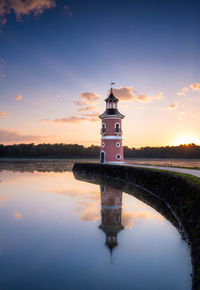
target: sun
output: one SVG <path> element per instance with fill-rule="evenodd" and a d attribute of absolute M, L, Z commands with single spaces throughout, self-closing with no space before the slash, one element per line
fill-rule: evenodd
<path fill-rule="evenodd" d="M 177 146 L 179 145 L 186 144 L 186 145 L 189 144 L 193 143 L 197 145 L 199 144 L 199 142 L 198 138 L 193 136 L 183 135 L 184 136 L 180 136 L 175 142 L 176 147 Z"/>

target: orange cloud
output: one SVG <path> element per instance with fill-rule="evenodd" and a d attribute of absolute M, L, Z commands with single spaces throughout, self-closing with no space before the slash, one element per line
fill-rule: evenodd
<path fill-rule="evenodd" d="M 176 94 L 179 96 L 184 95 L 186 94 L 183 92 L 177 92 Z"/>
<path fill-rule="evenodd" d="M 136 90 L 132 87 L 121 87 L 118 89 L 113 89 L 113 92 L 117 98 L 122 101 L 129 101 L 148 102 L 152 101 L 154 99 L 159 99 L 163 98 L 163 96 L 162 92 L 159 93 L 153 96 L 148 96 L 144 94 L 140 94 L 136 93 Z"/>
<path fill-rule="evenodd" d="M 167 109 L 169 110 L 173 110 L 177 108 L 179 104 L 178 102 L 175 102 L 171 104 Z"/>
<path fill-rule="evenodd" d="M 37 141 L 41 140 L 42 137 L 41 136 L 31 135 L 24 135 L 20 133 L 15 131 L 7 130 L 0 129 L 0 142 L 3 143 L 23 142 L 26 141 Z"/>
<path fill-rule="evenodd" d="M 189 90 L 187 89 L 189 88 L 185 87 L 181 89 L 181 91 L 176 93 L 178 96 L 185 95 L 185 93 Z"/>
<path fill-rule="evenodd" d="M 80 93 L 80 97 L 83 102 L 88 103 L 96 103 L 99 98 L 99 95 L 97 93 L 93 92 L 87 92 L 83 93 Z"/>
<path fill-rule="evenodd" d="M 134 212 L 122 212 L 122 225 L 127 228 L 132 228 L 134 224 L 134 220 L 135 216 Z"/>
<path fill-rule="evenodd" d="M 22 99 L 23 98 L 22 95 L 17 95 L 15 98 L 16 101 L 18 101 Z"/>
<path fill-rule="evenodd" d="M 14 211 L 13 216 L 15 219 L 20 219 L 21 218 L 21 214 L 19 212 L 15 212 Z"/>
<path fill-rule="evenodd" d="M 98 117 L 99 113 L 95 112 L 92 113 L 82 114 L 79 116 L 72 116 L 68 117 L 60 118 L 53 120 L 46 119 L 42 120 L 38 120 L 41 122 L 47 122 L 64 123 L 70 123 L 75 124 L 79 123 L 83 121 L 87 121 L 94 122 L 98 121 L 97 115 Z"/>
<path fill-rule="evenodd" d="M 118 88 L 114 88 L 113 91 L 114 95 L 122 101 L 133 101 L 135 100 L 135 96 L 136 90 L 132 87 L 122 87 Z"/>
<path fill-rule="evenodd" d="M 180 90 L 184 92 L 188 91 L 188 89 L 189 88 L 185 87 Z"/>
<path fill-rule="evenodd" d="M 83 92 L 85 93 L 80 93 L 80 100 L 73 100 L 73 102 L 77 107 L 78 105 L 77 111 L 86 111 L 95 110 L 95 106 L 94 106 L 97 102 L 99 98 L 99 95 L 97 93 L 93 92 Z"/>
<path fill-rule="evenodd" d="M 139 95 L 136 95 L 136 100 L 140 102 L 149 102 L 155 99 L 162 99 L 164 97 L 162 93 L 163 92 L 161 92 L 157 94 L 152 96 L 148 96 L 143 94 Z"/>
<path fill-rule="evenodd" d="M 122 212 L 122 224 L 123 226 L 128 228 L 132 228 L 135 223 L 137 219 L 155 219 L 159 221 L 163 221 L 163 218 L 159 213 L 146 211 L 142 210 L 144 211 L 136 212 L 131 211 L 127 212 Z"/>
<path fill-rule="evenodd" d="M 88 200 L 99 201 L 99 192 L 94 190 L 89 192 L 84 190 L 83 188 L 82 190 L 79 188 L 72 188 L 71 190 L 67 189 L 68 190 L 59 190 L 61 189 L 55 190 L 57 189 L 49 191 L 51 192 L 55 192 L 57 194 L 65 195 L 69 196 L 76 197 L 84 198 L 84 205 L 86 205 L 88 204 L 85 204 L 85 200 Z M 80 205 L 79 203 L 78 205 Z M 91 202 L 90 203 L 91 205 Z"/>
<path fill-rule="evenodd" d="M 150 101 L 150 98 L 148 96 L 144 95 L 138 95 L 137 98 L 137 100 L 142 102 L 146 102 Z"/>
<path fill-rule="evenodd" d="M 4 118 L 7 114 L 6 112 L 0 111 L 0 118 Z"/>
<path fill-rule="evenodd" d="M 79 217 L 79 221 L 95 221 L 99 219 L 99 210 L 95 208 L 88 208 L 84 209 L 82 213 L 81 213 Z"/>
<path fill-rule="evenodd" d="M 200 83 L 194 83 L 191 85 L 190 86 L 193 90 L 198 91 L 200 90 Z"/>
<path fill-rule="evenodd" d="M 87 106 L 83 107 L 77 108 L 77 111 L 90 111 L 95 109 L 95 107 L 93 106 Z"/>
<path fill-rule="evenodd" d="M 55 0 L 8 0 L 10 1 L 5 0 L 1 0 L 0 3 L 0 23 L 4 25 L 7 21 L 7 15 L 12 13 L 13 11 L 16 16 L 17 21 L 21 21 L 21 16 L 26 15 L 33 13 L 34 17 L 35 16 L 42 14 L 45 9 L 49 9 L 55 7 Z"/>
<path fill-rule="evenodd" d="M 65 190 L 59 190 L 61 189 L 51 191 L 49 192 L 54 192 L 57 194 L 59 194 L 74 197 L 77 199 L 76 206 L 76 208 L 77 209 L 73 210 L 73 214 L 78 214 L 79 217 L 79 221 L 96 221 L 100 216 L 99 207 L 100 197 L 99 190 L 91 190 L 89 191 L 83 188 L 73 188 Z"/>

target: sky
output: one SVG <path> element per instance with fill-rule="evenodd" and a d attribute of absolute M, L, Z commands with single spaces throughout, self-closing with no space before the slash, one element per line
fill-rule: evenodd
<path fill-rule="evenodd" d="M 114 93 L 119 98 L 118 109 L 125 117 L 123 121 L 123 144 L 132 147 L 177 145 L 191 143 L 200 144 L 200 32 L 199 1 L 153 0 L 13 0 L 0 0 L 0 144 L 34 143 L 52 143 L 81 144 L 85 146 L 100 145 L 100 135 L 101 121 L 98 117 L 105 109 L 105 100 L 110 89 L 110 82 L 115 82 Z"/>

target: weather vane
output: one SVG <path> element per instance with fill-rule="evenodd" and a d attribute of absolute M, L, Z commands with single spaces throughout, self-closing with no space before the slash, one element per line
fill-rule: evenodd
<path fill-rule="evenodd" d="M 112 91 L 112 85 L 116 84 L 113 82 L 110 83 L 111 87 L 111 93 Z"/>

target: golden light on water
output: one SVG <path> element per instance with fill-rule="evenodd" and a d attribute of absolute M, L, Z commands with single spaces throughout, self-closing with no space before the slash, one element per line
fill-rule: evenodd
<path fill-rule="evenodd" d="M 174 143 L 174 145 L 178 146 L 179 145 L 184 144 L 188 145 L 187 144 L 195 143 L 193 144 L 199 145 L 200 141 L 197 137 L 193 136 L 185 135 L 181 135 L 183 136 L 179 136 Z"/>

